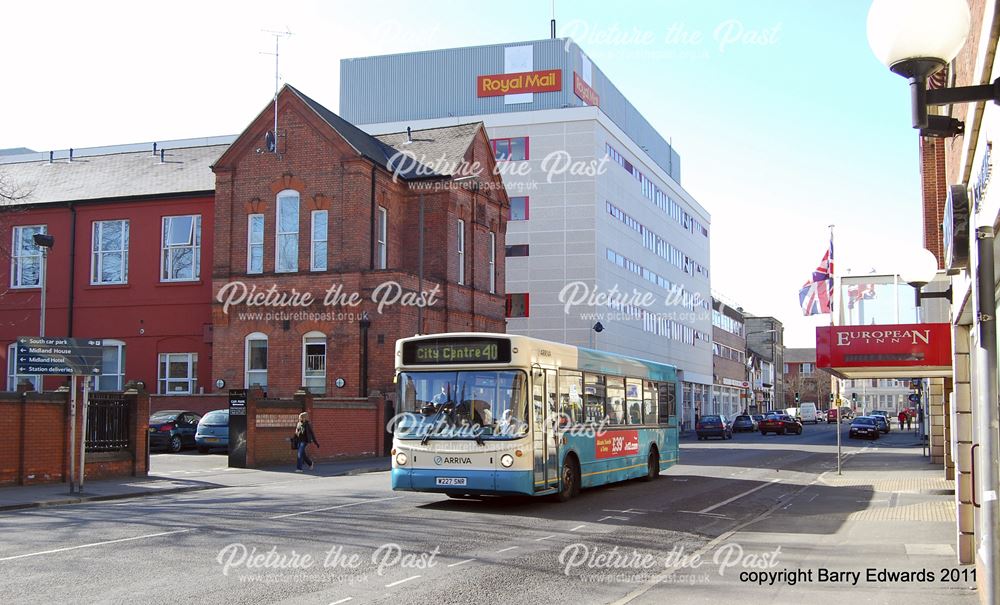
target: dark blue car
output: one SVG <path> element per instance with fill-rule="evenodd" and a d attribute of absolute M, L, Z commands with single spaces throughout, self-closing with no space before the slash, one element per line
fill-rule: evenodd
<path fill-rule="evenodd" d="M 211 449 L 218 448 L 228 448 L 229 434 L 229 409 L 210 411 L 203 417 L 198 425 L 195 440 L 199 452 L 206 453 Z"/>
<path fill-rule="evenodd" d="M 180 410 L 165 410 L 152 413 L 149 421 L 149 449 L 166 449 L 174 453 L 180 452 L 186 446 L 195 446 L 195 432 L 201 417 L 196 413 Z"/>

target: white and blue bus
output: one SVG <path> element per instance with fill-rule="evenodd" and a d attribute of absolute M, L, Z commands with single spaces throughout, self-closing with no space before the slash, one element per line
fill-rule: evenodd
<path fill-rule="evenodd" d="M 580 489 L 634 478 L 656 479 L 662 469 L 677 463 L 678 433 L 676 402 L 679 386 L 677 372 L 674 366 L 515 335 L 483 333 L 447 333 L 399 339 L 396 345 L 397 414 L 393 426 L 392 489 L 443 493 L 453 497 L 480 495 L 556 495 L 564 501 L 574 497 Z"/>

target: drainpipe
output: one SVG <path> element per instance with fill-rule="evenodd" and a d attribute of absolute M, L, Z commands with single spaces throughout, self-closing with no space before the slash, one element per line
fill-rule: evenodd
<path fill-rule="evenodd" d="M 375 196 L 376 184 L 376 164 L 372 162 L 370 198 L 370 270 L 375 270 L 375 256 L 376 234 L 376 200 Z"/>
<path fill-rule="evenodd" d="M 985 591 L 983 602 L 996 603 L 1000 597 L 997 585 L 1000 574 L 1000 558 L 996 551 L 997 525 L 1000 520 L 998 513 L 998 446 L 1000 442 L 998 412 L 996 403 L 998 395 L 997 374 L 998 368 L 995 285 L 994 280 L 994 232 L 992 227 L 978 227 L 976 231 L 976 244 L 978 253 L 977 274 L 977 321 L 980 330 L 979 339 L 983 351 L 977 356 L 979 374 L 982 388 L 976 403 L 977 407 L 976 414 L 981 420 L 977 421 L 978 457 L 976 464 L 980 475 L 974 478 L 981 487 L 981 530 L 978 553 L 986 572 L 986 578 L 982 585 Z"/>

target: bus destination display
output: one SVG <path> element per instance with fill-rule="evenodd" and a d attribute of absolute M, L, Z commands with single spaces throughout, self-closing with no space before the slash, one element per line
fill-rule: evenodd
<path fill-rule="evenodd" d="M 404 343 L 403 348 L 404 364 L 413 365 L 496 363 L 509 363 L 511 359 L 510 350 L 510 341 L 497 339 L 437 339 Z"/>

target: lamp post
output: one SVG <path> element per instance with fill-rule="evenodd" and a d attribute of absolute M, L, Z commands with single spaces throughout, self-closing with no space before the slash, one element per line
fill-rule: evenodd
<path fill-rule="evenodd" d="M 867 27 L 870 46 L 877 57 L 894 72 L 910 79 L 913 124 L 924 136 L 951 137 L 964 132 L 964 123 L 945 116 L 927 116 L 927 106 L 986 101 L 1000 102 L 1000 77 L 991 84 L 926 90 L 926 80 L 954 59 L 965 44 L 972 22 L 967 0 L 875 0 L 870 8 Z M 976 304 L 976 322 L 980 330 L 980 350 L 977 355 L 986 375 L 977 381 L 982 391 L 975 409 L 978 444 L 974 478 L 979 492 L 985 496 L 997 494 L 1000 441 L 997 432 L 998 414 L 995 402 L 997 395 L 997 356 L 992 239 L 992 229 L 981 227 L 976 230 L 978 258 L 973 283 L 986 285 L 985 293 L 980 285 L 976 295 L 984 297 L 983 304 Z M 983 566 L 983 602 L 996 603 L 1000 597 L 1000 557 L 997 553 L 998 498 L 983 497 L 977 527 L 977 562 Z M 983 250 L 984 239 L 989 241 L 989 250 Z"/>
<path fill-rule="evenodd" d="M 598 320 L 591 328 L 589 332 L 590 337 L 589 348 L 593 349 L 595 345 L 595 333 L 599 333 L 604 330 L 604 326 Z"/>
<path fill-rule="evenodd" d="M 40 284 L 41 288 L 40 303 L 41 303 L 39 336 L 43 337 L 45 334 L 46 297 L 47 271 L 47 258 L 49 250 L 54 247 L 55 236 L 42 233 L 33 234 L 33 243 L 40 248 L 42 253 L 42 259 L 40 275 Z"/>

